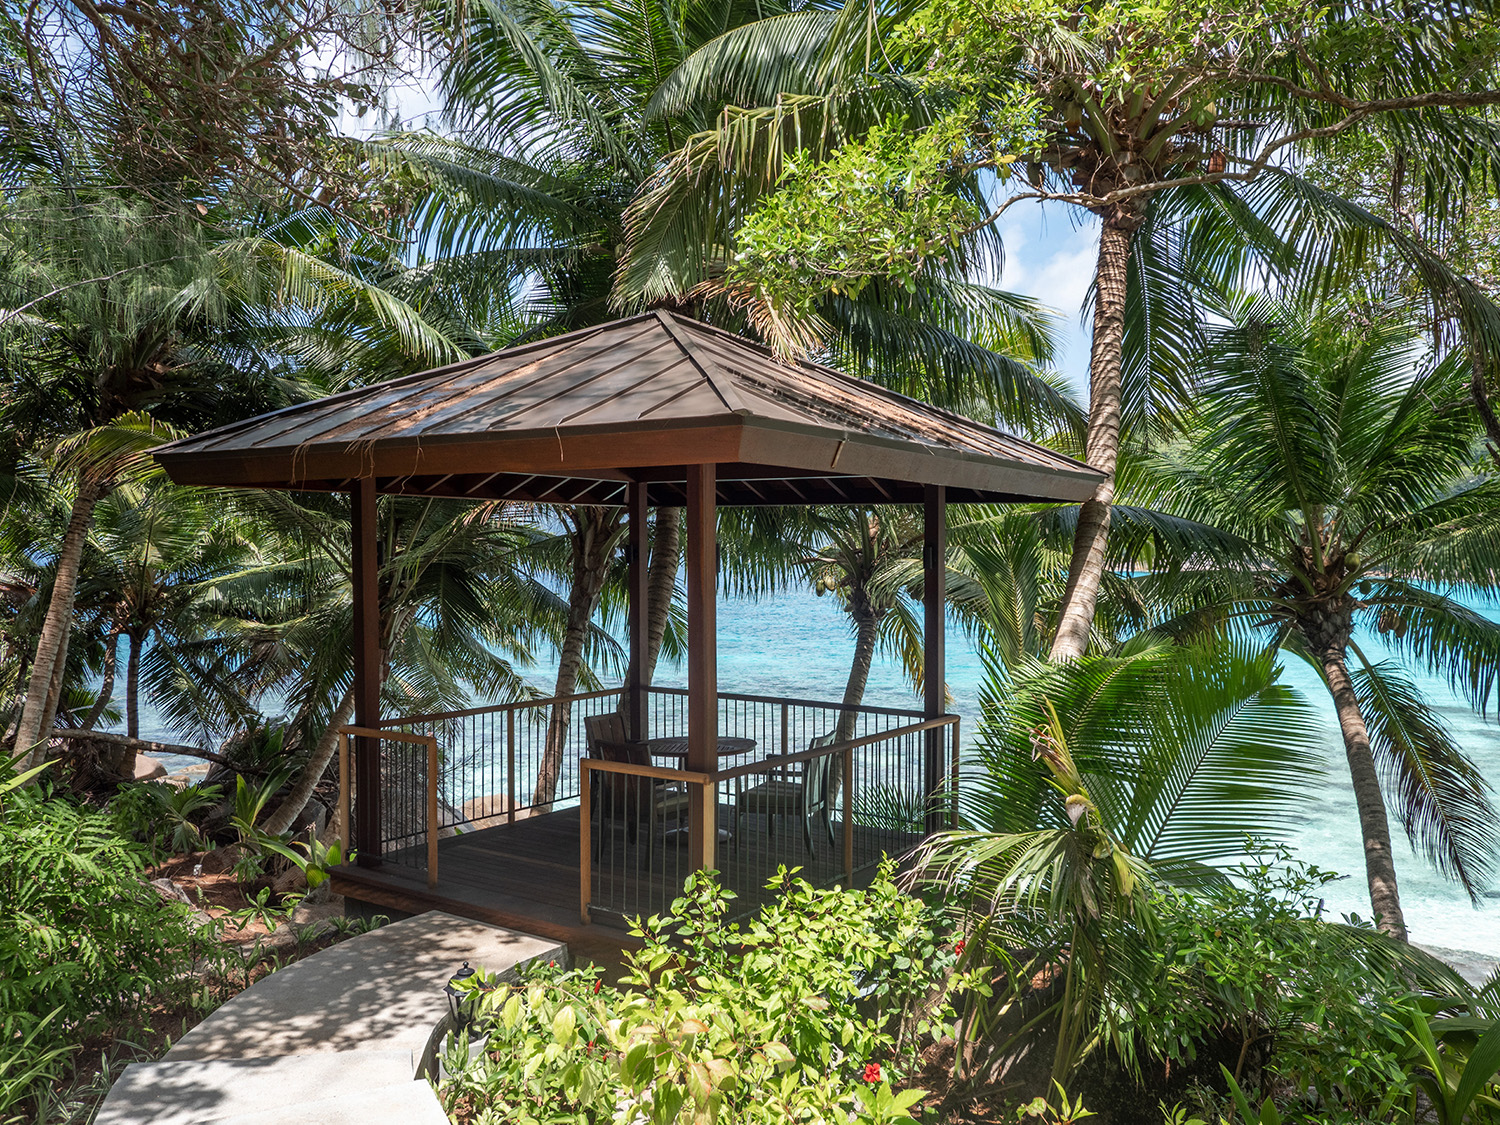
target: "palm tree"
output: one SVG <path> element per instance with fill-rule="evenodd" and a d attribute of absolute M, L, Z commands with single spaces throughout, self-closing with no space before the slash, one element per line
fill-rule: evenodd
<path fill-rule="evenodd" d="M 1242 644 L 1183 648 L 1135 644 L 1112 656 L 1048 664 L 1033 656 L 1012 664 L 1006 654 L 988 650 L 977 744 L 959 783 L 962 827 L 926 844 L 916 868 L 917 882 L 957 891 L 965 905 L 972 961 L 992 955 L 994 948 L 1043 949 L 1063 963 L 1063 991 L 1052 1010 L 1059 1032 L 1051 1076 L 1059 1083 L 1108 1029 L 1111 1006 L 1099 1003 L 1125 965 L 1126 931 L 1148 916 L 1148 891 L 1159 883 L 1201 889 L 1226 879 L 1218 868 L 1243 854 L 1248 836 L 1273 837 L 1296 824 L 1321 763 L 1305 700 L 1277 682 L 1280 671 L 1271 655 Z"/>
<path fill-rule="evenodd" d="M 17 749 L 36 754 L 56 712 L 80 561 L 96 504 L 126 471 L 138 467 L 143 450 L 171 435 L 173 424 L 198 426 L 222 419 L 255 398 L 259 373 L 226 361 L 212 334 L 231 321 L 239 304 L 232 279 L 244 277 L 239 255 L 218 252 L 203 229 L 190 219 L 156 214 L 111 192 L 41 188 L 16 193 L 0 213 L 0 239 L 8 248 L 7 267 L 0 279 L 0 302 L 8 311 L 0 322 L 0 346 L 6 389 L 0 423 L 36 457 L 75 481 L 69 525 L 59 547 L 49 607 L 39 635 L 16 737 Z"/>
<path fill-rule="evenodd" d="M 727 300 L 704 300 L 684 286 L 636 289 L 627 268 L 626 208 L 652 187 L 663 162 L 684 137 L 705 126 L 725 100 L 658 115 L 648 110 L 675 66 L 716 35 L 781 9 L 734 0 L 697 0 L 683 8 L 650 9 L 599 0 L 565 11 L 535 0 L 505 6 L 457 4 L 435 10 L 438 28 L 456 48 L 440 67 L 448 118 L 458 136 L 397 135 L 371 147 L 373 160 L 420 179 L 425 188 L 414 214 L 421 260 L 391 285 L 409 299 L 476 305 L 502 330 L 487 334 L 495 343 L 538 337 L 598 322 L 618 312 L 661 306 L 682 308 L 731 329 L 744 329 L 745 319 Z M 1030 302 L 976 286 L 870 294 L 861 302 L 829 302 L 838 344 L 858 369 L 943 398 L 1025 406 L 1054 420 L 1072 410 L 1066 395 L 1015 354 L 1045 357 L 1050 346 L 1045 313 Z M 559 653 L 558 696 L 574 690 L 587 624 L 599 611 L 606 562 L 623 529 L 615 516 L 592 508 L 562 516 L 569 527 L 573 624 Z M 660 638 L 671 606 L 679 512 L 658 512 L 649 609 L 649 637 Z M 535 797 L 545 805 L 555 781 L 570 711 L 555 709 Z M 695 261 L 721 250 L 713 231 L 691 230 L 673 253 Z M 658 247 L 652 260 L 670 266 L 673 258 Z"/>
<path fill-rule="evenodd" d="M 662 241 L 680 209 L 722 235 L 728 287 L 793 348 L 818 337 L 821 302 L 883 276 L 913 284 L 963 265 L 967 237 L 981 237 L 1017 201 L 1050 200 L 1082 208 L 1099 220 L 1101 235 L 1094 280 L 1089 419 L 1083 452 L 1091 465 L 1113 476 L 1131 416 L 1141 405 L 1186 390 L 1171 374 L 1170 356 L 1130 354 L 1127 345 L 1161 342 L 1180 354 L 1194 319 L 1145 315 L 1193 311 L 1184 291 L 1253 263 L 1293 290 L 1335 288 L 1348 272 L 1397 258 L 1412 268 L 1438 319 L 1452 321 L 1486 356 L 1500 354 L 1500 310 L 1415 238 L 1294 173 L 1290 155 L 1339 159 L 1341 140 L 1357 133 L 1407 154 L 1426 210 L 1440 216 L 1478 189 L 1498 147 L 1490 124 L 1468 108 L 1500 101 L 1493 58 L 1470 58 L 1473 13 L 1431 4 L 1410 22 L 1372 27 L 1363 6 L 1348 4 L 1323 9 L 1314 25 L 1235 5 L 1134 10 L 1129 18 L 1036 10 L 984 0 L 945 0 L 928 4 L 805 10 L 725 33 L 684 62 L 659 100 L 663 108 L 694 104 L 720 90 L 733 91 L 738 106 L 680 147 L 631 237 L 646 246 Z M 1072 657 L 1084 651 L 1103 581 L 1114 487 L 1107 479 L 1079 513 L 1053 656 Z M 755 212 L 758 194 L 723 189 L 725 179 L 779 187 L 786 197 Z M 908 232 L 882 241 L 862 228 L 872 208 L 887 208 L 890 230 Z M 976 197 L 971 178 L 976 161 L 994 170 L 993 191 Z M 919 153 L 910 139 L 940 120 L 939 143 Z M 788 151 L 797 152 L 796 174 L 780 180 Z M 917 91 L 893 113 L 896 90 Z M 1152 250 L 1171 241 L 1182 252 L 1164 256 Z M 1142 54 L 1144 41 L 1177 46 Z"/>
<path fill-rule="evenodd" d="M 123 637 L 127 648 L 125 684 L 126 736 L 139 739 L 143 672 L 147 698 L 160 704 L 178 693 L 179 666 L 177 654 L 205 637 L 217 620 L 211 582 L 261 560 L 242 523 L 227 517 L 219 503 L 201 491 L 161 485 L 149 488 L 125 484 L 116 488 L 96 506 L 91 547 L 85 556 L 78 594 L 81 605 L 107 605 L 110 638 Z M 247 718 L 251 712 L 242 701 L 232 700 L 223 709 Z"/>
<path fill-rule="evenodd" d="M 1220 625 L 1255 632 L 1274 650 L 1286 650 L 1312 664 L 1326 684 L 1337 714 L 1358 808 L 1372 908 L 1384 932 L 1406 939 L 1386 808 L 1392 803 L 1412 843 L 1474 896 L 1496 863 L 1497 831 L 1489 786 L 1415 687 L 1393 663 L 1379 661 L 1355 636 L 1356 626 L 1372 627 L 1388 648 L 1446 678 L 1481 711 L 1490 703 L 1500 672 L 1500 627 L 1453 600 L 1456 592 L 1491 588 L 1500 569 L 1500 485 L 1481 470 L 1477 421 L 1463 408 L 1467 359 L 1461 352 L 1438 358 L 1403 311 L 1348 304 L 1303 310 L 1262 300 L 1237 307 L 1233 326 L 1211 332 L 1206 354 L 1201 426 L 1157 457 L 1158 504 L 1204 529 L 1191 569 L 1162 577 L 1192 609 L 1163 623 L 1173 633 Z M 1234 558 L 1224 558 L 1225 539 L 1238 541 Z"/>

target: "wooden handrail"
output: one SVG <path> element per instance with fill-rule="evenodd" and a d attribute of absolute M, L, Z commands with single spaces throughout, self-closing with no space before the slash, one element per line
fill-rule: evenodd
<path fill-rule="evenodd" d="M 434 736 L 413 734 L 405 732 L 349 725 L 338 728 L 339 732 L 354 737 L 365 737 L 375 739 L 425 744 L 431 741 L 435 741 Z"/>
<path fill-rule="evenodd" d="M 959 715 L 948 715 L 918 723 L 900 727 L 823 747 L 761 759 L 728 769 L 714 772 L 711 776 L 716 781 L 729 780 L 737 777 L 768 772 L 767 767 L 776 768 L 813 760 L 840 752 L 851 751 L 870 745 L 940 727 L 955 725 L 959 722 Z"/>
<path fill-rule="evenodd" d="M 605 759 L 584 757 L 579 759 L 581 771 L 607 772 L 670 781 L 683 781 L 696 784 L 713 784 L 720 775 L 626 762 L 618 762 Z"/>
<path fill-rule="evenodd" d="M 580 769 L 610 772 L 670 781 L 683 781 L 696 784 L 709 784 L 755 774 L 844 752 L 940 727 L 955 726 L 960 722 L 958 715 L 948 715 L 814 749 L 763 758 L 735 767 L 708 772 L 691 771 L 587 757 L 580 758 Z"/>
<path fill-rule="evenodd" d="M 518 700 L 505 703 L 454 711 L 432 713 L 381 720 L 378 725 L 383 729 L 400 726 L 470 717 L 482 714 L 507 712 L 529 708 L 551 706 L 561 702 L 590 700 L 620 694 L 624 688 L 611 688 L 592 692 L 533 699 Z"/>
<path fill-rule="evenodd" d="M 924 713 L 919 710 L 881 707 L 861 704 L 854 705 L 824 700 L 815 700 L 790 697 L 780 697 L 728 692 L 720 692 L 717 699 L 813 707 L 823 709 L 882 715 L 893 715 L 905 717 L 921 717 Z M 667 695 L 686 696 L 689 692 L 684 688 L 651 686 L 646 689 L 648 693 Z"/>

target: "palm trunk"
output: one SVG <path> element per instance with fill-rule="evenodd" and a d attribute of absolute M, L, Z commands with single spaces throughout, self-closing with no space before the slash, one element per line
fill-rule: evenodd
<path fill-rule="evenodd" d="M 842 701 L 845 708 L 856 708 L 862 703 L 878 639 L 881 614 L 872 607 L 862 592 L 856 591 L 850 603 L 850 614 L 855 623 L 856 633 L 855 650 Z M 852 710 L 843 710 L 840 715 L 836 728 L 839 743 L 855 737 L 859 714 Z"/>
<path fill-rule="evenodd" d="M 1367 728 L 1343 656 L 1335 653 L 1323 656 L 1322 665 L 1340 722 L 1364 840 L 1364 851 L 1371 905 L 1381 931 L 1402 942 L 1409 940 L 1400 903 L 1386 807 L 1371 749 Z"/>
<path fill-rule="evenodd" d="M 1470 394 L 1485 430 L 1487 449 L 1492 460 L 1500 468 L 1500 420 L 1490 399 L 1485 372 L 1489 362 L 1487 354 L 1480 343 L 1471 336 L 1468 342 L 1471 372 Z"/>
<path fill-rule="evenodd" d="M 607 577 L 609 560 L 622 525 L 617 512 L 596 508 L 583 508 L 576 511 L 572 536 L 572 582 L 566 628 L 559 652 L 559 666 L 553 694 L 559 701 L 552 706 L 544 752 L 531 802 L 539 813 L 550 811 L 555 796 L 571 720 L 572 704 L 568 699 L 575 691 L 589 629 Z"/>
<path fill-rule="evenodd" d="M 681 558 L 680 532 L 682 512 L 681 508 L 661 508 L 657 513 L 647 573 L 646 648 L 642 661 L 641 680 L 642 687 L 649 687 L 652 683 L 672 605 Z M 628 694 L 622 692 L 618 708 L 620 715 L 628 715 L 630 704 Z"/>
<path fill-rule="evenodd" d="M 1067 580 L 1051 654 L 1053 660 L 1078 658 L 1086 651 L 1103 574 L 1120 437 L 1121 415 L 1121 370 L 1126 284 L 1132 235 L 1140 220 L 1133 212 L 1104 218 L 1097 262 L 1096 296 L 1091 348 L 1089 421 L 1086 442 L 1086 463 L 1109 476 L 1080 508 Z"/>
<path fill-rule="evenodd" d="M 99 692 L 94 704 L 82 725 L 84 729 L 94 729 L 104 710 L 112 699 L 116 673 L 118 642 L 121 634 L 118 626 L 112 628 L 106 645 L 102 678 Z"/>
<path fill-rule="evenodd" d="M 133 739 L 139 739 L 139 666 L 142 644 L 142 639 L 134 634 L 128 634 L 128 641 L 126 688 L 127 736 Z"/>
<path fill-rule="evenodd" d="M 51 597 L 38 642 L 15 742 L 15 751 L 27 754 L 25 769 L 39 765 L 45 758 L 44 732 L 52 730 L 56 711 L 56 697 L 53 693 L 54 673 L 60 674 L 65 667 L 72 620 L 74 600 L 82 553 L 97 501 L 103 489 L 95 482 L 85 479 L 80 482 L 61 548 Z"/>
<path fill-rule="evenodd" d="M 348 724 L 353 714 L 354 696 L 352 689 L 344 694 L 307 761 L 293 784 L 291 791 L 278 807 L 263 821 L 262 828 L 268 833 L 279 835 L 286 832 L 302 809 L 306 806 L 337 748 L 339 741 L 339 728 Z"/>
<path fill-rule="evenodd" d="M 647 649 L 642 667 L 643 684 L 648 686 L 652 683 L 673 601 L 681 558 L 681 532 L 682 508 L 670 507 L 657 510 L 647 582 L 648 588 Z"/>

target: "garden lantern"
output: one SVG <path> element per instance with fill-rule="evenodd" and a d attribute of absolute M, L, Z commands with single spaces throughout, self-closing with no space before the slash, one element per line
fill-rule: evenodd
<path fill-rule="evenodd" d="M 464 1005 L 466 992 L 461 985 L 474 975 L 475 971 L 466 960 L 460 969 L 451 976 L 444 989 L 449 1009 L 449 1013 L 456 1031 L 464 1031 L 470 1021 Z"/>

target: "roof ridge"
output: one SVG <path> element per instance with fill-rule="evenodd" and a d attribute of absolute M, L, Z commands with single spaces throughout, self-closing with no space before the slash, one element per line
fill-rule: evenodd
<path fill-rule="evenodd" d="M 749 414 L 750 410 L 735 386 L 733 377 L 723 370 L 713 358 L 702 354 L 689 337 L 684 323 L 680 323 L 675 314 L 665 309 L 656 309 L 655 314 L 663 328 L 699 371 L 730 412 L 738 414 Z M 695 325 L 704 323 L 684 317 L 686 322 Z"/>

